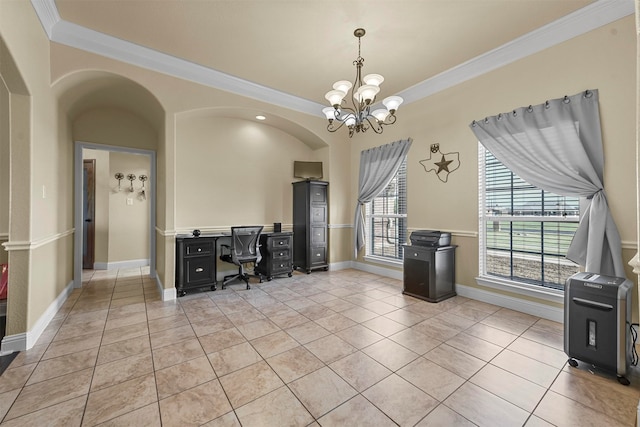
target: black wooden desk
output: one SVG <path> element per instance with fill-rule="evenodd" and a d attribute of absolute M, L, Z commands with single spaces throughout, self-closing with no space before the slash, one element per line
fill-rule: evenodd
<path fill-rule="evenodd" d="M 230 233 L 217 233 L 215 234 L 203 234 L 198 237 L 191 235 L 180 235 L 176 236 L 176 264 L 175 285 L 178 297 L 186 295 L 186 290 L 206 287 L 210 286 L 211 290 L 216 290 L 217 280 L 217 240 L 224 237 L 229 237 Z"/>

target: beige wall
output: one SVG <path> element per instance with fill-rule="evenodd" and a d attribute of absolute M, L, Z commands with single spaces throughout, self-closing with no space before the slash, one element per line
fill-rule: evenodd
<path fill-rule="evenodd" d="M 203 230 L 220 228 L 227 229 L 233 225 L 269 225 L 280 221 L 284 227 L 290 227 L 292 222 L 292 182 L 298 180 L 293 177 L 293 160 L 316 160 L 313 150 L 292 136 L 275 128 L 244 120 L 219 118 L 198 114 L 197 116 L 179 117 L 177 121 L 176 180 L 176 230 L 188 231 L 198 228 Z"/>
<path fill-rule="evenodd" d="M 29 2 L 0 2 L 0 73 L 10 93 L 10 200 L 9 241 L 6 245 L 9 250 L 9 293 L 7 313 L 7 334 L 12 335 L 30 330 L 71 280 L 72 246 L 67 243 L 73 226 L 72 203 L 72 148 L 60 135 L 67 131 L 59 122 L 56 98 L 51 90 L 49 76 L 50 44 Z"/>
<path fill-rule="evenodd" d="M 8 69 L 4 54 L 0 69 L 11 95 L 11 214 L 10 242 L 35 242 L 35 248 L 14 247 L 10 290 L 8 334 L 27 332 L 73 277 L 69 267 L 73 261 L 69 232 L 73 227 L 73 142 L 77 140 L 157 151 L 157 266 L 159 278 L 167 289 L 173 286 L 174 247 L 173 236 L 180 229 L 222 227 L 245 222 L 266 223 L 291 221 L 290 170 L 293 159 L 317 159 L 325 162 L 326 179 L 330 182 L 330 260 L 334 263 L 351 260 L 353 211 L 357 192 L 359 151 L 407 137 L 415 139 L 409 157 L 409 227 L 454 230 L 454 243 L 458 244 L 457 282 L 472 287 L 478 271 L 477 212 L 477 143 L 468 127 L 471 120 L 588 89 L 599 88 L 605 152 L 605 185 L 610 205 L 625 245 L 625 262 L 636 252 L 636 207 L 629 201 L 636 192 L 635 181 L 629 177 L 637 166 L 633 155 L 635 136 L 635 33 L 631 16 L 399 109 L 397 123 L 380 135 L 369 133 L 349 139 L 342 133 L 327 133 L 325 120 L 157 73 L 49 42 L 29 1 L 0 1 L 0 47 L 10 52 L 14 69 Z M 428 156 L 430 144 L 438 142 L 443 152 L 460 152 L 461 166 L 444 184 L 424 171 L 418 162 Z M 260 113 L 280 118 L 277 127 L 252 122 L 251 114 L 229 118 L 204 113 L 214 109 L 231 112 Z M 248 171 L 242 161 L 248 157 L 252 162 Z M 115 87 L 102 84 L 114 80 Z"/>
<path fill-rule="evenodd" d="M 413 137 L 414 141 L 408 157 L 408 227 L 415 229 L 436 229 L 454 231 L 453 243 L 459 245 L 457 252 L 456 278 L 458 283 L 476 287 L 475 278 L 478 273 L 478 188 L 477 141 L 468 127 L 471 121 L 551 99 L 578 93 L 586 89 L 599 89 L 605 161 L 604 183 L 608 201 L 623 241 L 625 265 L 635 253 L 636 227 L 636 210 L 632 200 L 636 191 L 633 176 L 636 169 L 635 148 L 635 109 L 636 55 L 634 17 L 630 16 L 586 34 L 409 105 L 399 111 L 398 122 L 390 132 L 380 136 L 354 139 L 351 165 L 354 177 L 358 167 L 358 154 L 360 150 L 402 138 Z M 418 161 L 429 158 L 429 147 L 438 142 L 443 153 L 460 152 L 461 167 L 450 175 L 447 183 L 442 182 L 432 173 L 426 173 Z M 630 279 L 638 280 L 629 267 L 627 274 Z M 358 183 L 352 182 L 354 191 Z"/>
<path fill-rule="evenodd" d="M 0 244 L 8 241 L 9 223 L 9 203 L 10 185 L 9 166 L 10 152 L 9 148 L 10 144 L 10 118 L 9 114 L 10 108 L 9 91 L 3 79 L 0 79 L 0 208 L 0 238 Z M 0 263 L 8 263 L 8 254 L 4 249 L 0 249 Z"/>
<path fill-rule="evenodd" d="M 148 260 L 150 256 L 149 247 L 150 196 L 148 192 L 151 182 L 145 181 L 145 198 L 141 196 L 142 182 L 137 178 L 141 175 L 150 176 L 150 157 L 146 155 L 91 149 L 83 149 L 83 159 L 96 159 L 95 222 L 95 269 L 111 268 L 110 264 L 127 261 L 135 261 Z M 133 184 L 134 192 L 130 191 L 131 184 L 126 176 L 132 173 L 137 177 Z M 117 171 L 125 175 L 119 186 L 115 177 Z"/>
<path fill-rule="evenodd" d="M 110 190 L 109 197 L 109 242 L 108 259 L 110 264 L 125 261 L 148 260 L 150 255 L 149 246 L 150 197 L 141 195 L 142 184 L 140 180 L 133 180 L 133 192 L 131 192 L 131 182 L 127 180 L 127 175 L 134 174 L 137 178 L 141 175 L 150 176 L 150 156 L 116 152 L 111 152 L 109 161 L 110 173 L 110 189 L 117 188 L 115 177 L 116 172 L 124 173 L 125 177 L 121 184 L 121 191 Z M 150 184 L 148 180 L 145 184 L 145 188 L 149 188 Z"/>

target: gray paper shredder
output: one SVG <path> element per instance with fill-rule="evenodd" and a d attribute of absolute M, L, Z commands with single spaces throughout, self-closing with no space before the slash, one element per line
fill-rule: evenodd
<path fill-rule="evenodd" d="M 630 336 L 631 318 L 631 291 L 634 284 L 626 278 L 612 277 L 582 272 L 569 277 L 566 282 L 564 300 L 564 351 L 569 357 L 569 364 L 575 367 L 578 359 L 604 369 L 616 372 L 620 383 L 629 385 L 627 377 L 632 355 L 632 341 Z"/>

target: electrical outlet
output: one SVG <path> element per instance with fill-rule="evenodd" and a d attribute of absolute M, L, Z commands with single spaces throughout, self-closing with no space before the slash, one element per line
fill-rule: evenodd
<path fill-rule="evenodd" d="M 45 199 L 46 197 L 46 186 L 44 185 L 42 185 L 42 198 Z"/>
<path fill-rule="evenodd" d="M 131 198 L 127 198 L 126 201 L 127 205 L 133 205 L 133 199 Z"/>

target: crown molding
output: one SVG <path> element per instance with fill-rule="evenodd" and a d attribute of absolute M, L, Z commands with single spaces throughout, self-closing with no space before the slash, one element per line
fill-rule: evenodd
<path fill-rule="evenodd" d="M 421 82 L 397 94 L 404 98 L 406 104 L 425 98 L 436 93 L 484 74 L 593 30 L 635 13 L 634 0 L 599 0 L 589 5 L 481 55 Z"/>
<path fill-rule="evenodd" d="M 111 36 L 66 21 L 60 20 L 53 28 L 51 40 L 55 42 L 140 67 L 247 97 L 312 115 L 319 115 L 324 105 L 264 86 L 170 55 Z"/>
<path fill-rule="evenodd" d="M 321 112 L 325 105 L 267 87 L 182 59 L 120 39 L 62 20 L 59 15 L 54 0 L 30 0 L 48 36 L 51 41 L 151 70 L 257 100 L 314 116 L 322 116 Z M 419 100 L 528 56 L 635 13 L 634 0 L 599 0 L 591 4 L 490 51 L 423 81 L 399 93 L 404 99 L 405 105 Z"/>
<path fill-rule="evenodd" d="M 61 19 L 55 4 L 55 0 L 31 0 L 32 6 L 33 6 L 40 21 L 49 39 L 52 40 L 52 32 L 53 28 Z"/>

